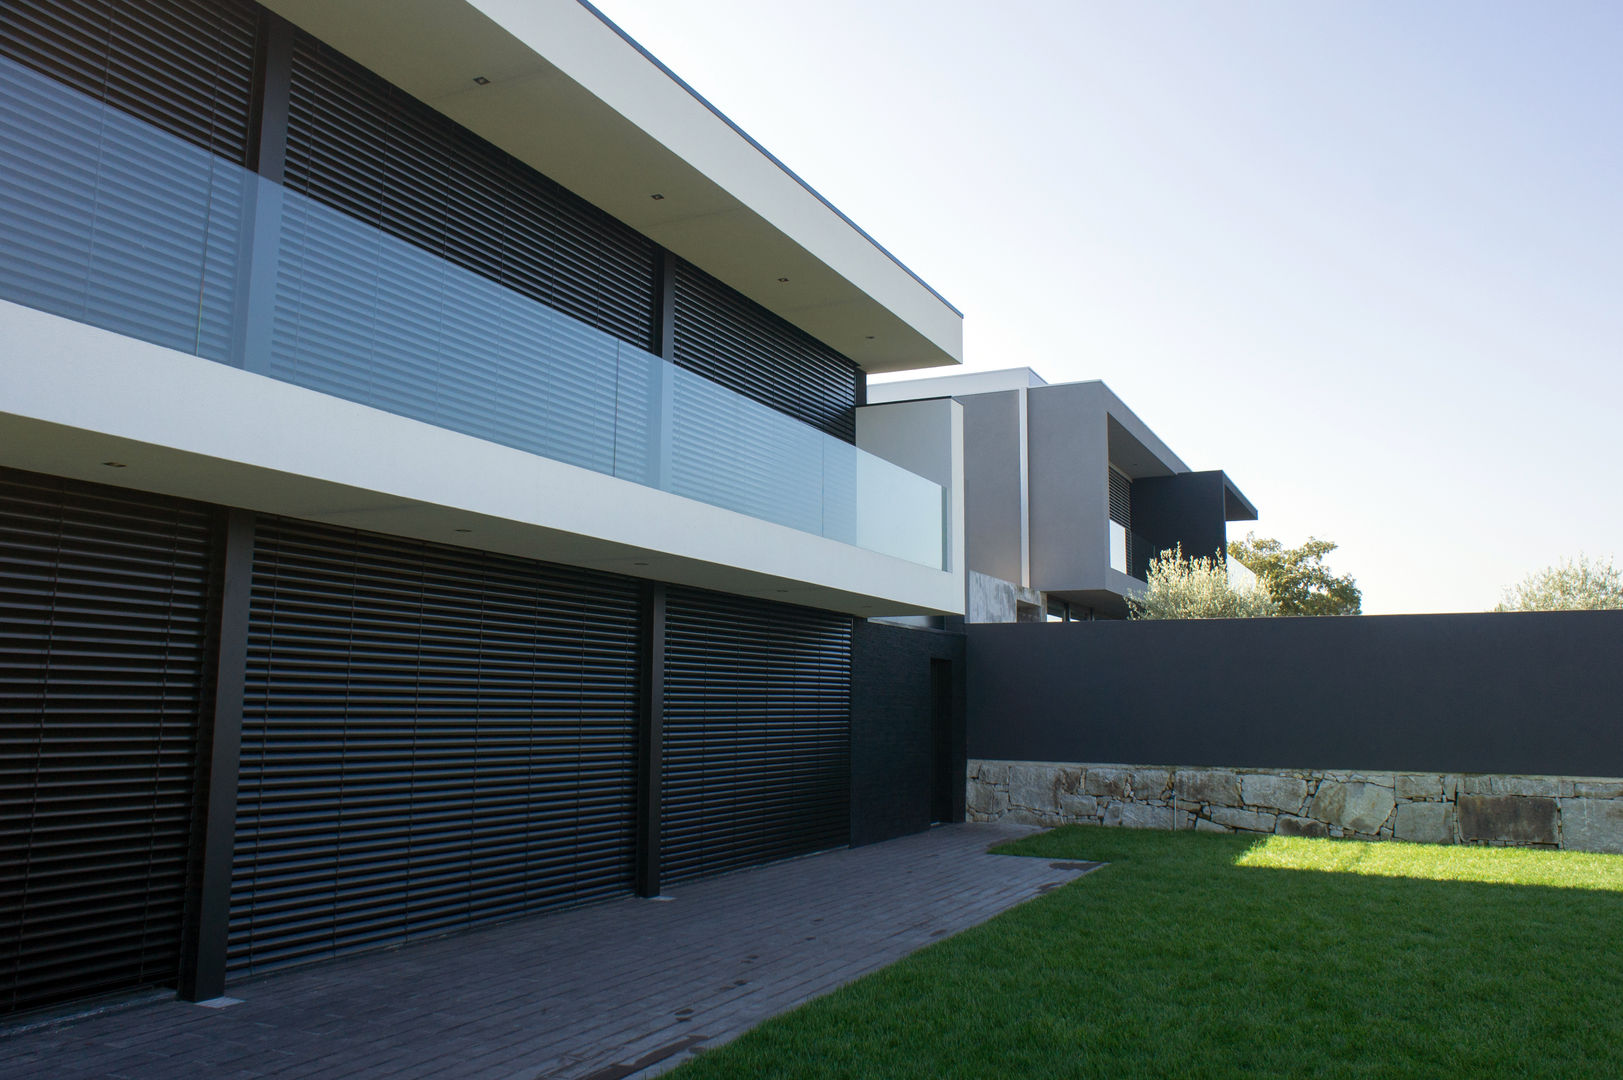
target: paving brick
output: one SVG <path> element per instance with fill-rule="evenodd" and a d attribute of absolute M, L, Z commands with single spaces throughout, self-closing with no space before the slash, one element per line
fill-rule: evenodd
<path fill-rule="evenodd" d="M 227 992 L 244 1003 L 215 1011 L 173 1001 L 146 1002 L 55 1027 L 0 1038 L 0 1075 L 9 1080 L 65 1080 L 123 1075 L 183 1080 L 190 1077 L 423 1078 L 479 1076 L 570 1080 L 614 1064 L 632 1064 L 693 1034 L 706 1036 L 701 1048 L 718 1046 L 785 1008 L 810 1000 L 1038 894 L 1040 887 L 1076 877 L 1041 860 L 991 856 L 986 847 L 1032 830 L 1017 825 L 955 825 L 880 844 L 818 855 L 669 888 L 670 901 L 626 899 L 513 922 L 234 983 Z M 657 1061 L 637 1075 L 640 1080 L 670 1069 L 694 1053 L 691 1048 Z"/>

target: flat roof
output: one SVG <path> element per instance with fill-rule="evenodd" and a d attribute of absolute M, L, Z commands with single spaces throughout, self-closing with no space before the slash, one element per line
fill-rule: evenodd
<path fill-rule="evenodd" d="M 584 0 L 264 0 L 267 7 L 837 350 L 871 373 L 960 364 L 963 353 L 961 313 L 802 180 Z"/>
<path fill-rule="evenodd" d="M 965 396 L 1036 388 L 1048 385 L 1044 379 L 1028 366 L 984 372 L 959 372 L 868 384 L 867 402 L 874 404 L 950 396 Z"/>

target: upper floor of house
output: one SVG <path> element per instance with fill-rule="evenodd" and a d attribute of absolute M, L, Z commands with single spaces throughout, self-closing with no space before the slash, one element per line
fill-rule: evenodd
<path fill-rule="evenodd" d="M 9 465 L 867 614 L 961 607 L 961 421 L 950 407 L 897 420 L 916 436 L 906 451 L 882 453 L 896 409 L 863 410 L 867 374 L 960 363 L 962 316 L 910 270 L 604 18 L 578 0 L 79 0 L 17 0 L 0 13 L 0 357 L 0 414 Z"/>
<path fill-rule="evenodd" d="M 1150 560 L 1166 550 L 1180 548 L 1185 555 L 1226 558 L 1227 522 L 1256 520 L 1256 509 L 1222 470 L 1194 471 L 1102 381 L 1050 384 L 1028 367 L 887 382 L 869 387 L 870 402 L 957 400 L 965 410 L 966 562 L 986 596 L 1004 595 L 1007 617 L 1118 617 L 1126 612 L 1126 597 L 1142 589 Z"/>

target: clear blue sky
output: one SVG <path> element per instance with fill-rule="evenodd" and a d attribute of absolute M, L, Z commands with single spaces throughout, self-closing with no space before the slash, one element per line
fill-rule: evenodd
<path fill-rule="evenodd" d="M 1341 543 L 1331 564 L 1357 576 L 1369 612 L 1484 610 L 1521 577 L 1566 555 L 1623 556 L 1623 5 L 1615 2 L 1147 2 L 996 3 L 713 0 L 600 0 L 604 11 L 966 313 L 966 371 L 1030 365 L 1052 382 L 1102 378 L 1194 468 L 1224 468 L 1262 511 L 1257 530 L 1295 544 L 1312 533 Z"/>

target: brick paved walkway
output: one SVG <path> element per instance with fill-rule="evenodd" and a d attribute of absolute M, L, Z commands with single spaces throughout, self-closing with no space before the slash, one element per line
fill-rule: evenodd
<path fill-rule="evenodd" d="M 215 1009 L 167 1000 L 132 1005 L 65 1025 L 0 1037 L 0 1075 L 10 1080 L 78 1080 L 89 1077 L 325 1080 L 329 1078 L 483 1078 L 599 1080 L 649 1076 L 672 1067 L 698 1047 L 716 1046 L 762 1021 L 1075 877 L 1077 869 L 1056 869 L 1046 860 L 986 855 L 988 845 L 1030 831 L 1018 825 L 956 825 L 877 845 L 828 853 L 669 889 L 668 899 L 616 901 L 243 981 L 228 988 L 242 1003 Z"/>

